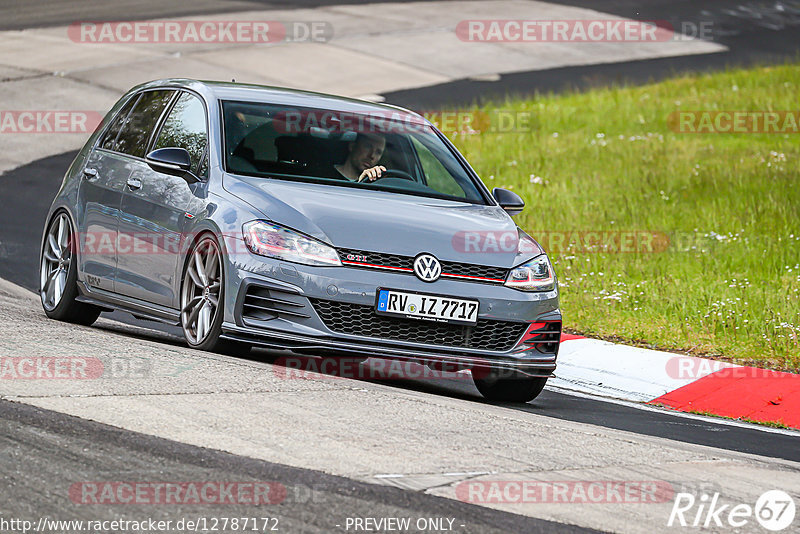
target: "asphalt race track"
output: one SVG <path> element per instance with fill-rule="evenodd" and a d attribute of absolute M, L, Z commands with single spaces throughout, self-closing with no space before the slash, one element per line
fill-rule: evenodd
<path fill-rule="evenodd" d="M 797 58 L 800 53 L 800 7 L 795 6 L 794 15 L 777 24 L 765 13 L 775 6 L 776 2 L 722 2 L 714 0 L 648 1 L 624 0 L 559 0 L 555 3 L 587 8 L 639 20 L 667 21 L 677 26 L 679 20 L 698 25 L 702 22 L 713 23 L 717 30 L 713 40 L 729 48 L 728 52 L 631 61 L 501 74 L 497 80 L 489 81 L 466 79 L 428 87 L 391 92 L 383 95 L 390 102 L 415 109 L 433 109 L 445 105 L 463 105 L 503 98 L 507 95 L 526 95 L 628 83 L 645 83 L 671 77 L 684 72 L 698 72 L 776 63 Z M 736 15 L 738 6 L 750 9 Z"/>
<path fill-rule="evenodd" d="M 671 480 L 674 486 L 698 484 L 736 495 L 757 495 L 773 482 L 786 485 L 800 474 L 799 433 L 677 413 L 550 388 L 526 406 L 485 403 L 469 380 L 301 380 L 290 384 L 275 378 L 282 373 L 275 355 L 259 349 L 240 357 L 199 353 L 184 347 L 179 328 L 107 312 L 93 328 L 74 327 L 45 320 L 36 300 L 40 240 L 47 210 L 76 151 L 37 159 L 0 176 L 0 321 L 10 321 L 0 333 L 0 350 L 16 355 L 83 352 L 105 358 L 118 353 L 169 366 L 185 358 L 197 366 L 179 377 L 156 375 L 145 380 L 29 388 L 0 382 L 0 475 L 5 488 L 0 495 L 0 517 L 83 519 L 147 518 L 168 520 L 219 517 L 276 516 L 281 532 L 342 532 L 348 517 L 451 518 L 456 532 L 598 532 L 604 529 L 661 532 L 642 518 L 666 520 L 663 511 L 582 507 L 526 510 L 521 508 L 470 504 L 454 498 L 449 478 L 536 476 L 590 480 L 641 476 Z M 730 66 L 782 62 L 800 54 L 800 10 L 790 24 L 771 25 L 757 10 L 773 3 L 749 1 L 746 15 L 733 17 L 717 1 L 562 0 L 551 2 L 646 20 L 716 20 L 726 52 L 500 74 L 492 82 L 465 78 L 432 86 L 381 93 L 388 102 L 418 109 L 464 105 L 505 96 L 665 78 L 678 72 L 722 69 Z M 0 31 L 52 27 L 78 20 L 128 20 L 264 10 L 379 3 L 383 1 L 245 0 L 174 2 L 147 0 L 100 1 L 46 0 L 22 9 L 17 1 L 0 0 Z M 257 508 L 242 504 L 216 509 L 197 504 L 162 506 L 76 504 L 71 488 L 78 481 L 269 481 L 287 489 L 281 503 Z M 509 437 L 508 452 L 493 439 Z M 28 290 L 14 293 L 3 280 Z M 454 459 L 439 470 L 436 458 Z"/>
<path fill-rule="evenodd" d="M 466 79 L 420 88 L 387 92 L 382 95 L 390 102 L 413 109 L 424 110 L 449 105 L 466 105 L 512 95 L 527 95 L 574 88 L 578 89 L 617 83 L 642 83 L 662 79 L 683 72 L 717 70 L 732 67 L 774 63 L 797 57 L 800 52 L 800 8 L 793 4 L 793 14 L 776 23 L 770 13 L 777 3 L 764 0 L 745 2 L 721 2 L 717 0 L 642 1 L 632 0 L 556 0 L 552 3 L 591 9 L 633 19 L 671 22 L 688 21 L 697 24 L 705 21 L 714 23 L 717 30 L 713 39 L 729 48 L 728 52 L 672 57 L 501 74 L 493 81 Z M 152 0 L 127 0 L 111 3 L 99 1 L 49 0 L 36 3 L 37 10 L 19 9 L 18 1 L 2 0 L 0 4 L 0 31 L 53 26 L 87 19 L 97 21 L 134 20 L 265 9 L 308 8 L 323 6 L 371 4 L 386 2 L 391 0 L 230 0 L 224 1 L 204 0 L 169 3 Z M 740 5 L 743 11 L 735 14 Z"/>
<path fill-rule="evenodd" d="M 185 445 L 15 403 L 0 400 L 0 444 L 3 460 L 0 469 L 0 478 L 13 481 L 18 473 L 36 473 L 16 482 L 14 491 L 4 491 L 0 499 L 0 511 L 12 510 L 50 518 L 66 517 L 75 504 L 65 490 L 78 478 L 86 481 L 101 480 L 109 473 L 134 473 L 138 478 L 157 477 L 161 480 L 269 481 L 285 486 L 285 500 L 258 509 L 258 517 L 277 516 L 279 531 L 319 533 L 331 532 L 349 516 L 410 517 L 449 517 L 465 533 L 547 532 L 590 533 L 594 530 L 555 523 L 470 505 L 456 501 L 348 479 Z M 156 513 L 142 505 L 124 508 L 127 518 L 146 517 L 161 520 L 213 516 L 208 507 L 188 504 Z M 70 517 L 97 520 L 119 518 L 124 506 L 85 505 L 78 516 L 70 512 Z M 249 517 L 254 514 L 252 505 L 227 506 L 224 513 L 230 517 Z M 29 510 L 20 510 L 24 503 Z"/>
<path fill-rule="evenodd" d="M 63 25 L 80 20 L 105 21 L 132 20 L 142 20 L 219 13 L 232 13 L 244 11 L 295 8 L 310 8 L 322 6 L 352 5 L 396 2 L 397 0 L 206 0 L 196 0 L 184 2 L 166 2 L 158 0 L 118 0 L 114 2 L 99 0 L 80 1 L 70 0 L 40 0 L 26 9 L 21 9 L 18 0 L 3 0 L 0 4 L 0 31 Z"/>
<path fill-rule="evenodd" d="M 619 404 L 602 399 L 575 395 L 565 392 L 548 390 L 529 405 L 517 409 L 553 418 L 601 426 L 608 428 L 746 453 L 800 462 L 800 450 L 797 446 L 797 437 L 792 433 L 766 433 L 765 429 L 727 424 L 710 418 L 673 415 L 657 409 L 644 410 L 629 404 Z M 0 182 L 0 198 L 14 198 L 15 202 L 6 204 L 0 216 L 0 277 L 32 291 L 36 290 L 37 278 L 38 247 L 29 245 L 40 240 L 44 218 L 50 203 L 60 184 L 60 177 L 76 155 L 72 152 L 37 161 L 5 174 Z M 465 402 L 483 402 L 471 382 L 453 382 L 432 384 L 426 381 L 404 380 L 382 381 L 382 383 L 396 388 L 430 393 L 461 399 Z M 182 340 L 179 328 L 136 319 L 124 312 L 104 313 L 104 317 L 138 327 L 152 336 L 170 343 L 180 344 Z M 267 357 L 262 351 L 256 351 L 252 357 L 258 360 Z"/>

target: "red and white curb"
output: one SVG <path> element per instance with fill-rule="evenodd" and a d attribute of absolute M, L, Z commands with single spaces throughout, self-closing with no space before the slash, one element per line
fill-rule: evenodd
<path fill-rule="evenodd" d="M 557 374 L 548 384 L 558 388 L 629 401 L 665 406 L 680 411 L 783 424 L 790 427 L 800 428 L 800 375 L 735 365 L 729 363 L 653 350 L 616 344 L 605 341 L 564 334 L 559 352 Z"/>

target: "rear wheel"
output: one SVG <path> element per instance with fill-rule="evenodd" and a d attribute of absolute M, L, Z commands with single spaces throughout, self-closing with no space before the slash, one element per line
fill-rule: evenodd
<path fill-rule="evenodd" d="M 59 212 L 51 221 L 44 238 L 41 251 L 39 292 L 43 308 L 47 316 L 53 319 L 84 325 L 89 325 L 95 322 L 101 312 L 96 306 L 76 301 L 78 295 L 77 282 L 77 270 L 76 237 L 69 218 L 65 212 Z"/>
<path fill-rule="evenodd" d="M 224 282 L 222 258 L 219 246 L 214 237 L 209 234 L 200 239 L 191 251 L 184 270 L 181 294 L 181 324 L 185 339 L 191 347 L 203 350 L 220 352 L 232 355 L 244 355 L 250 352 L 251 347 L 246 344 L 220 339 L 224 312 Z"/>
<path fill-rule="evenodd" d="M 536 398 L 545 387 L 548 377 L 531 377 L 514 371 L 493 369 L 483 373 L 477 373 L 473 370 L 473 380 L 480 393 L 488 400 L 510 402 L 528 402 Z"/>

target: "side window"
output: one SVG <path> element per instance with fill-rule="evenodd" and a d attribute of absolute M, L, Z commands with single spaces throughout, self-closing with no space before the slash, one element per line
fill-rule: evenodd
<path fill-rule="evenodd" d="M 150 137 L 160 117 L 173 94 L 174 90 L 158 90 L 143 93 L 129 117 L 125 121 L 116 143 L 115 151 L 138 157 L 144 157 Z"/>
<path fill-rule="evenodd" d="M 427 185 L 441 193 L 457 197 L 464 197 L 465 193 L 463 189 L 456 181 L 451 174 L 440 161 L 431 151 L 416 138 L 412 136 L 411 138 L 427 181 Z"/>
<path fill-rule="evenodd" d="M 154 149 L 170 147 L 184 148 L 190 153 L 192 164 L 192 169 L 198 176 L 203 177 L 203 162 L 205 158 L 208 137 L 207 132 L 205 107 L 199 98 L 189 93 L 184 92 L 177 100 L 163 126 L 155 144 Z"/>
<path fill-rule="evenodd" d="M 120 130 L 128 117 L 132 108 L 138 100 L 139 95 L 132 96 L 112 120 L 111 125 L 104 135 L 99 147 L 110 150 L 115 150 L 116 140 Z"/>

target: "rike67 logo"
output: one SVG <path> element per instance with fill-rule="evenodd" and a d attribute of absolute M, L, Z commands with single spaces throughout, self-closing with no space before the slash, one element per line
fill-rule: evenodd
<path fill-rule="evenodd" d="M 719 492 L 712 495 L 704 494 L 697 498 L 690 493 L 677 493 L 667 524 L 670 528 L 674 526 L 701 528 L 727 527 L 737 529 L 747 528 L 748 532 L 753 526 L 753 518 L 763 528 L 774 532 L 783 531 L 791 526 L 795 518 L 796 510 L 794 501 L 790 495 L 780 490 L 771 490 L 762 494 L 757 500 L 754 506 L 742 503 L 736 504 L 722 504 Z"/>

